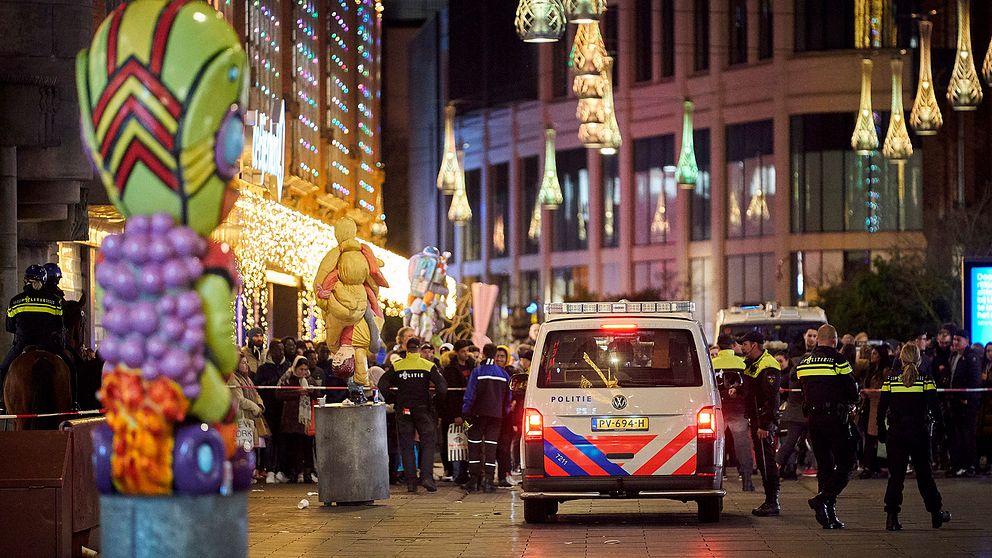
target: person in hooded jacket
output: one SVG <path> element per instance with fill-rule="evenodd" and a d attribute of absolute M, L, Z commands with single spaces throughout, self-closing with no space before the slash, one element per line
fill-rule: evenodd
<path fill-rule="evenodd" d="M 261 455 L 262 468 L 267 471 L 266 483 L 284 483 L 289 480 L 282 468 L 282 464 L 279 458 L 281 452 L 280 445 L 284 442 L 281 428 L 283 405 L 283 401 L 275 396 L 277 390 L 269 389 L 260 389 L 259 393 L 264 405 L 265 410 L 264 415 L 271 434 Z M 281 377 L 290 368 L 290 363 L 284 356 L 284 344 L 278 340 L 274 340 L 270 342 L 265 361 L 260 365 L 255 375 L 254 382 L 256 386 L 277 386 Z"/>
<path fill-rule="evenodd" d="M 465 490 L 475 492 L 480 487 L 485 492 L 491 492 L 494 487 L 494 477 L 497 466 L 496 454 L 503 418 L 509 414 L 511 403 L 511 393 L 509 389 L 510 376 L 504 369 L 495 363 L 497 348 L 492 343 L 485 345 L 482 351 L 483 361 L 470 375 L 462 407 L 462 417 L 467 418 L 471 425 L 466 433 L 469 447 L 469 470 L 470 478 Z"/>

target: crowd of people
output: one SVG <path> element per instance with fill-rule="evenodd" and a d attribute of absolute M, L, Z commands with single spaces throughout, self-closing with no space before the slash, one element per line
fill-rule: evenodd
<path fill-rule="evenodd" d="M 451 482 L 471 491 L 513 486 L 512 473 L 519 470 L 519 444 L 524 390 L 533 352 L 529 345 L 520 345 L 514 352 L 507 346 L 486 345 L 480 348 L 467 339 L 435 346 L 414 336 L 414 329 L 405 326 L 397 332 L 395 344 L 380 362 L 370 363 L 369 374 L 386 402 L 390 483 L 405 484 L 412 493 L 422 486 L 433 493 L 437 488 L 433 467 L 435 452 L 440 453 L 443 470 L 442 481 Z M 288 337 L 267 343 L 262 329 L 251 329 L 237 371 L 229 381 L 238 402 L 237 420 L 258 453 L 256 479 L 267 483 L 318 482 L 314 464 L 314 443 L 311 404 L 320 396 L 327 403 L 341 403 L 347 399 L 347 381 L 332 374 L 331 352 L 326 344 Z M 448 460 L 448 434 L 453 426 L 469 438 L 466 459 Z"/>
<path fill-rule="evenodd" d="M 948 477 L 969 477 L 989 473 L 992 460 L 992 397 L 982 389 L 992 387 L 992 344 L 973 344 L 969 333 L 951 322 L 941 326 L 934 341 L 924 332 L 905 342 L 890 341 L 870 342 L 867 333 L 838 336 L 831 326 L 807 330 L 801 342 L 793 346 L 765 339 L 757 330 L 736 338 L 723 335 L 710 350 L 731 442 L 727 445 L 745 491 L 754 491 L 753 475 L 760 472 L 766 501 L 752 512 L 757 516 L 779 515 L 780 478 L 817 477 L 821 492 L 809 503 L 826 529 L 844 526 L 836 517 L 836 499 L 854 470 L 860 478 L 889 477 L 886 496 L 887 528 L 897 530 L 903 483 L 907 474 L 915 474 L 927 508 L 934 516 L 934 527 L 947 521 L 932 474 L 940 470 Z"/>

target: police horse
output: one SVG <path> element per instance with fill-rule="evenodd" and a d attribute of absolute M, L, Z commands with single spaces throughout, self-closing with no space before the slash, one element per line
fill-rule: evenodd
<path fill-rule="evenodd" d="M 30 346 L 11 363 L 4 384 L 4 399 L 7 405 L 7 413 L 18 415 L 60 413 L 83 409 L 99 409 L 96 393 L 100 386 L 102 362 L 83 347 L 86 294 L 76 301 L 66 300 L 63 306 L 63 319 L 66 329 L 66 352 L 60 356 L 36 346 Z M 14 430 L 39 430 L 56 429 L 67 417 L 19 418 L 14 420 Z"/>

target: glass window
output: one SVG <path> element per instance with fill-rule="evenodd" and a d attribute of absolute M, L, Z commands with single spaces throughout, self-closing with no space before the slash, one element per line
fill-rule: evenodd
<path fill-rule="evenodd" d="M 481 221 L 481 169 L 475 169 L 465 172 L 466 191 L 469 204 L 472 210 L 472 216 L 471 221 L 462 227 L 462 237 L 464 249 L 463 261 L 473 261 L 481 258 L 481 239 L 483 232 Z"/>
<path fill-rule="evenodd" d="M 758 304 L 775 299 L 775 278 L 777 270 L 773 253 L 762 253 L 727 257 L 727 282 L 728 304 L 733 305 Z"/>
<path fill-rule="evenodd" d="M 532 271 L 521 271 L 520 278 L 521 281 L 520 290 L 522 297 L 522 302 L 525 308 L 533 303 L 540 307 L 544 297 L 541 286 L 540 275 L 539 271 L 534 270 Z"/>
<path fill-rule="evenodd" d="M 645 262 L 634 262 L 634 288 L 636 292 L 651 290 L 658 292 L 659 298 L 664 299 L 677 297 L 678 290 L 675 284 L 677 279 L 674 271 L 675 265 L 674 260 L 658 260 Z"/>
<path fill-rule="evenodd" d="M 635 69 L 635 81 L 649 81 L 653 78 L 652 43 L 652 25 L 653 21 L 652 0 L 635 0 L 634 7 L 635 33 L 635 47 L 634 51 Z"/>
<path fill-rule="evenodd" d="M 887 162 L 879 151 L 863 157 L 850 150 L 849 137 L 856 115 L 848 113 L 825 113 L 821 114 L 793 116 L 791 120 L 792 198 L 792 232 L 833 232 L 862 231 L 866 232 L 920 230 L 922 225 L 922 153 L 913 134 L 914 154 L 910 159 L 900 164 Z M 884 113 L 876 113 L 879 138 L 884 137 L 889 117 Z"/>
<path fill-rule="evenodd" d="M 588 273 L 587 268 L 583 266 L 577 267 L 556 268 L 552 270 L 552 290 L 551 294 L 552 302 L 561 302 L 566 299 L 570 299 L 586 292 L 588 281 Z"/>
<path fill-rule="evenodd" d="M 674 76 L 675 70 L 675 19 L 674 0 L 661 0 L 661 58 L 662 61 L 661 70 L 662 77 L 666 78 Z"/>
<path fill-rule="evenodd" d="M 728 64 L 731 65 L 747 63 L 747 48 L 748 50 L 747 37 L 748 32 L 747 25 L 747 2 L 744 0 L 729 0 L 729 15 L 728 19 L 729 29 L 729 55 Z"/>
<path fill-rule="evenodd" d="M 619 242 L 621 209 L 621 185 L 619 173 L 619 156 L 603 156 L 601 159 L 602 163 L 603 183 L 602 191 L 603 199 L 603 226 L 602 247 L 617 247 Z"/>
<path fill-rule="evenodd" d="M 854 48 L 854 0 L 795 0 L 795 51 L 799 52 L 850 49 Z"/>
<path fill-rule="evenodd" d="M 489 332 L 495 332 L 494 338 L 510 338 L 511 334 L 510 329 L 511 293 L 510 279 L 508 275 L 502 274 L 492 275 L 489 282 L 496 285 L 498 289 L 497 297 L 494 311 L 491 317 L 489 328 Z"/>
<path fill-rule="evenodd" d="M 697 178 L 697 182 L 689 197 L 691 225 L 691 240 L 709 240 L 711 236 L 711 184 L 710 161 L 710 133 L 709 129 L 694 131 L 694 146 L 699 173 Z"/>
<path fill-rule="evenodd" d="M 691 300 L 695 302 L 696 310 L 694 314 L 703 327 L 704 332 L 711 332 L 713 328 L 713 319 L 711 283 L 712 277 L 712 260 L 706 256 L 701 258 L 691 258 L 690 263 L 690 272 L 689 276 Z"/>
<path fill-rule="evenodd" d="M 540 217 L 539 209 L 535 210 L 537 197 L 540 185 L 539 160 L 537 156 L 523 158 L 520 165 L 522 194 L 521 199 L 523 203 L 518 213 L 521 217 L 518 221 L 521 230 L 522 248 L 522 254 L 537 254 L 540 250 Z"/>
<path fill-rule="evenodd" d="M 773 128 L 771 120 L 727 126 L 728 223 L 727 228 L 727 238 L 748 238 L 775 234 L 769 208 L 774 207 L 775 193 L 775 171 L 773 157 Z"/>
<path fill-rule="evenodd" d="M 557 169 L 563 195 L 563 202 L 560 207 L 550 213 L 553 221 L 553 246 L 555 251 L 583 250 L 588 247 L 587 225 L 588 221 L 588 198 L 589 194 L 588 173 L 586 166 L 586 148 L 557 152 Z"/>
<path fill-rule="evenodd" d="M 694 64 L 693 69 L 697 72 L 709 70 L 709 0 L 695 0 L 694 7 Z"/>
<path fill-rule="evenodd" d="M 607 332 L 600 330 L 562 330 L 549 332 L 546 336 L 538 370 L 538 388 L 572 388 L 576 389 L 630 387 L 686 387 L 702 385 L 701 369 L 692 332 L 687 329 L 658 329 L 617 332 Z"/>
<path fill-rule="evenodd" d="M 509 232 L 507 228 L 509 221 L 509 163 L 502 163 L 490 167 L 489 177 L 490 187 L 490 194 L 492 202 L 491 221 L 491 251 L 493 257 L 502 257 L 508 255 Z"/>
<path fill-rule="evenodd" d="M 677 189 L 674 178 L 674 135 L 667 135 L 634 140 L 635 193 L 634 224 L 635 244 L 641 245 L 670 242 L 670 232 L 677 230 L 675 209 Z"/>
<path fill-rule="evenodd" d="M 759 0 L 759 33 L 758 56 L 759 60 L 772 58 L 774 53 L 774 21 L 772 0 Z"/>

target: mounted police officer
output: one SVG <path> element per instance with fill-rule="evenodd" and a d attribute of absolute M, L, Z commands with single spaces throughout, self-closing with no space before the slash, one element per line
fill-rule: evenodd
<path fill-rule="evenodd" d="M 775 458 L 775 436 L 778 429 L 780 366 L 773 356 L 764 348 L 764 336 L 758 331 L 750 331 L 738 338 L 745 360 L 746 367 L 744 371 L 743 398 L 750 425 L 755 456 L 762 478 L 765 495 L 765 501 L 758 507 L 752 510 L 752 514 L 759 517 L 776 516 L 780 514 L 779 496 L 780 480 L 778 468 Z M 730 390 L 734 395 L 737 390 Z"/>
<path fill-rule="evenodd" d="M 845 487 L 856 462 L 856 433 L 851 420 L 851 414 L 859 398 L 858 385 L 852 374 L 852 368 L 847 359 L 836 350 L 837 332 L 833 326 L 826 324 L 817 330 L 817 347 L 801 360 L 796 369 L 803 396 L 803 409 L 807 419 L 809 438 L 818 466 L 817 478 L 819 493 L 807 502 L 814 511 L 817 522 L 825 529 L 839 529 L 845 526 L 836 516 L 836 499 Z"/>
<path fill-rule="evenodd" d="M 753 449 L 744 400 L 740 391 L 746 366 L 745 361 L 734 352 L 736 343 L 730 335 L 721 335 L 717 342 L 719 351 L 712 361 L 721 398 L 722 412 L 728 428 L 732 434 L 738 469 L 742 482 L 742 490 L 746 492 L 754 491 L 752 476 L 754 465 L 752 453 Z"/>
<path fill-rule="evenodd" d="M 46 279 L 42 291 L 63 303 L 65 302 L 65 292 L 60 288 L 59 283 L 63 276 L 62 272 L 57 263 L 50 262 L 43 265 L 46 275 Z"/>
<path fill-rule="evenodd" d="M 447 384 L 434 362 L 423 359 L 419 351 L 421 341 L 413 336 L 405 342 L 406 356 L 392 363 L 392 368 L 384 373 L 378 383 L 378 388 L 394 406 L 402 460 L 409 492 L 417 492 L 418 487 L 417 464 L 414 453 L 415 436 L 419 434 L 420 462 L 423 468 L 419 481 L 430 493 L 437 490 L 433 475 L 436 422 L 429 385 L 433 383 L 439 398 L 443 398 L 447 390 Z M 394 385 L 397 389 L 394 395 L 390 390 Z"/>
<path fill-rule="evenodd" d="M 0 398 L 2 398 L 3 382 L 7 371 L 12 362 L 29 346 L 39 346 L 58 355 L 62 355 L 62 300 L 44 290 L 47 278 L 46 270 L 41 265 L 31 265 L 26 269 L 24 277 L 25 286 L 23 291 L 11 299 L 7 309 L 6 330 L 15 335 L 13 344 L 0 366 Z"/>

